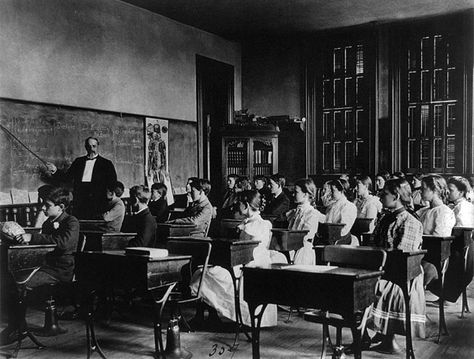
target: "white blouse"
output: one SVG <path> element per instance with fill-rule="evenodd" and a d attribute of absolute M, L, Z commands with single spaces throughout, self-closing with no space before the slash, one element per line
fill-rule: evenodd
<path fill-rule="evenodd" d="M 357 209 L 355 205 L 351 202 L 347 200 L 347 198 L 343 197 L 329 206 L 326 214 L 325 223 L 338 223 L 345 224 L 341 231 L 341 236 L 347 235 L 350 231 L 354 223 L 357 216 Z"/>
<path fill-rule="evenodd" d="M 459 199 L 453 208 L 456 221 L 455 226 L 464 227 L 474 227 L 474 205 L 468 201 L 464 198 Z"/>
<path fill-rule="evenodd" d="M 241 230 L 240 235 L 241 240 L 251 239 L 260 241 L 260 242 L 253 252 L 254 263 L 258 265 L 265 265 L 271 263 L 269 247 L 272 233 L 271 232 L 272 225 L 270 221 L 262 219 L 259 212 L 257 212 L 250 217 L 242 221 L 243 222 L 237 226 Z"/>
<path fill-rule="evenodd" d="M 382 209 L 382 204 L 378 196 L 369 195 L 365 198 L 356 198 L 355 203 L 357 210 L 357 218 L 371 218 L 375 219 L 379 213 Z"/>
<path fill-rule="evenodd" d="M 429 235 L 446 236 L 450 236 L 456 221 L 455 219 L 454 212 L 446 205 L 443 204 L 433 208 L 429 207 L 421 208 L 416 212 L 420 218 L 423 225 L 423 234 Z"/>
<path fill-rule="evenodd" d="M 308 203 L 299 206 L 295 209 L 290 210 L 286 214 L 289 224 L 288 229 L 293 230 L 307 230 L 309 231 L 303 240 L 308 240 L 312 241 L 314 237 L 317 232 L 319 222 L 324 222 L 324 215 L 320 212 L 314 208 Z"/>

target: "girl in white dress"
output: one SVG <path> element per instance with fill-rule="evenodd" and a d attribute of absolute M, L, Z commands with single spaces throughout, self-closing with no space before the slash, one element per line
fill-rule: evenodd
<path fill-rule="evenodd" d="M 446 236 L 450 236 L 455 222 L 454 212 L 445 204 L 447 199 L 448 191 L 446 180 L 439 175 L 434 174 L 422 177 L 422 198 L 429 206 L 422 208 L 416 212 L 423 226 L 423 234 L 427 235 Z M 436 269 L 432 264 L 425 261 L 422 261 L 425 274 L 424 281 L 425 287 L 438 277 Z"/>
<path fill-rule="evenodd" d="M 444 178 L 438 175 L 432 174 L 434 175 L 428 175 L 422 178 L 422 197 L 429 205 L 428 207 L 422 208 L 416 212 L 420 219 L 423 225 L 423 234 L 427 235 L 450 236 L 452 229 L 456 222 L 453 211 L 445 204 L 448 194 L 448 189 L 447 184 Z"/>
<path fill-rule="evenodd" d="M 448 179 L 449 201 L 454 204 L 452 208 L 455 216 L 456 221 L 455 226 L 464 227 L 474 227 L 474 205 L 466 199 L 467 193 L 472 189 L 467 179 L 460 176 L 454 176 Z"/>
<path fill-rule="evenodd" d="M 379 197 L 371 195 L 372 185 L 372 181 L 370 177 L 366 176 L 361 176 L 363 177 L 358 178 L 356 187 L 357 197 L 355 203 L 357 210 L 357 218 L 372 218 L 373 220 L 369 226 L 370 232 L 373 232 L 375 220 L 382 209 L 382 204 Z"/>
<path fill-rule="evenodd" d="M 315 264 L 315 254 L 313 248 L 313 241 L 314 237 L 317 232 L 319 223 L 324 221 L 324 215 L 314 208 L 313 205 L 316 193 L 316 187 L 312 179 L 301 179 L 295 182 L 295 203 L 297 204 L 297 208 L 293 209 L 286 213 L 286 216 L 289 223 L 288 229 L 293 230 L 308 230 L 308 232 L 303 239 L 303 247 L 296 252 L 294 259 L 294 264 Z"/>
<path fill-rule="evenodd" d="M 271 230 L 272 226 L 271 222 L 262 219 L 259 209 L 261 204 L 261 197 L 258 191 L 250 190 L 242 191 L 238 196 L 238 202 L 240 213 L 246 218 L 237 226 L 240 230 L 240 240 L 256 240 L 260 241 L 259 245 L 253 251 L 253 261 L 248 264 L 263 265 L 261 266 L 269 265 L 273 262 L 286 263 L 286 257 L 282 254 L 268 249 L 271 238 Z M 208 270 L 203 279 L 201 289 L 201 294 L 204 302 L 208 305 L 213 308 L 221 315 L 234 321 L 236 320 L 233 282 L 229 271 L 219 266 L 212 266 Z M 268 305 L 262 318 L 261 327 L 277 326 L 277 312 L 276 305 Z M 243 300 L 242 279 L 240 282 L 240 306 L 242 318 L 244 324 L 250 326 L 251 324 L 249 311 L 247 303 Z M 199 282 L 200 270 L 195 272 L 191 281 L 191 289 L 193 293 L 197 292 Z M 233 267 L 236 278 L 241 276 L 241 265 Z M 199 308 L 197 315 L 199 321 L 203 319 L 203 309 Z M 210 317 L 216 319 L 214 310 L 209 310 Z"/>
<path fill-rule="evenodd" d="M 347 181 L 341 179 L 330 181 L 329 185 L 330 185 L 332 197 L 334 201 L 328 208 L 326 212 L 325 223 L 340 223 L 345 224 L 341 231 L 341 238 L 336 244 L 351 244 L 352 240 L 351 239 L 350 231 L 357 216 L 357 209 L 355 205 L 346 198 L 345 192 L 347 185 Z"/>
<path fill-rule="evenodd" d="M 451 302 L 455 302 L 463 292 L 467 285 L 471 282 L 474 275 L 474 242 L 470 240 L 469 245 L 466 249 L 462 246 L 451 246 L 451 251 L 447 268 L 444 279 L 444 299 Z M 449 201 L 454 203 L 453 210 L 456 222 L 455 227 L 474 227 L 474 207 L 472 203 L 468 201 L 466 197 L 467 193 L 471 191 L 471 187 L 467 179 L 459 176 L 454 176 L 448 179 Z M 434 281 L 430 288 L 435 294 L 439 294 L 439 286 Z"/>

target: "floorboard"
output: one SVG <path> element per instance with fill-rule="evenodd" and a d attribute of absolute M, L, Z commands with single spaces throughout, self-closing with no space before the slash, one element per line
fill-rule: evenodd
<path fill-rule="evenodd" d="M 414 344 L 416 359 L 440 358 L 447 359 L 474 359 L 474 312 L 466 315 L 465 319 L 460 319 L 460 299 L 457 304 L 446 308 L 447 324 L 451 335 L 443 337 L 440 344 L 436 344 L 438 309 L 433 307 L 427 307 L 427 339 L 415 338 Z M 297 315 L 292 315 L 291 322 L 287 323 L 288 313 L 279 310 L 278 327 L 261 330 L 261 359 L 292 358 L 319 358 L 321 351 L 321 326 L 306 322 Z M 123 318 L 115 314 L 109 325 L 97 325 L 97 334 L 102 348 L 108 358 L 150 358 L 154 344 L 150 317 L 145 308 L 139 307 Z M 251 344 L 241 335 L 237 351 L 229 352 L 233 339 L 231 323 L 227 323 L 225 332 L 216 332 L 211 329 L 193 333 L 181 333 L 181 345 L 193 353 L 193 358 L 207 358 L 230 359 L 251 358 Z M 20 351 L 19 358 L 51 359 L 58 358 L 86 358 L 85 329 L 83 322 L 77 321 L 62 321 L 61 325 L 67 329 L 69 333 L 52 338 L 40 338 L 47 347 L 42 350 L 34 349 L 32 343 L 27 342 L 25 348 Z M 37 309 L 29 309 L 27 321 L 31 326 L 42 326 L 44 313 Z M 390 358 L 404 358 L 405 354 L 387 356 L 371 351 L 363 351 L 363 358 L 373 359 Z M 469 305 L 474 311 L 474 285 L 472 282 L 468 289 Z M 347 343 L 351 341 L 350 331 L 345 329 L 342 342 Z M 0 349 L 0 355 L 6 356 L 13 347 L 9 346 Z M 399 335 L 397 339 L 401 347 L 405 347 L 405 338 Z M 434 299 L 428 292 L 427 299 Z M 164 341 L 167 329 L 163 329 Z M 93 354 L 93 358 L 99 358 L 98 354 Z M 212 356 L 213 349 L 217 350 Z"/>

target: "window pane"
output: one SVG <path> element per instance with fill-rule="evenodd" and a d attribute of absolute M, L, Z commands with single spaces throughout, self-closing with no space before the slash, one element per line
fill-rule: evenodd
<path fill-rule="evenodd" d="M 446 63 L 446 54 L 445 43 L 443 37 L 440 35 L 436 35 L 434 38 L 434 63 L 436 68 L 444 67 Z"/>
<path fill-rule="evenodd" d="M 456 94 L 455 87 L 456 89 L 455 82 L 455 69 L 450 69 L 447 71 L 446 86 L 446 98 L 448 99 L 452 99 L 456 98 Z"/>
<path fill-rule="evenodd" d="M 345 104 L 346 106 L 350 106 L 353 105 L 354 101 L 354 95 L 355 91 L 354 86 L 354 80 L 351 76 L 351 78 L 346 78 L 345 81 Z"/>
<path fill-rule="evenodd" d="M 341 170 L 341 143 L 337 142 L 335 142 L 334 145 L 334 170 L 338 172 L 342 171 Z"/>
<path fill-rule="evenodd" d="M 323 83 L 323 105 L 325 108 L 330 107 L 332 106 L 333 100 L 332 81 L 330 80 L 324 80 Z"/>
<path fill-rule="evenodd" d="M 455 141 L 455 137 L 451 137 L 447 138 L 447 160 L 446 167 L 449 168 L 455 168 L 455 148 L 456 150 Z"/>
<path fill-rule="evenodd" d="M 430 67 L 431 67 L 432 62 L 431 55 L 430 51 L 431 49 L 430 43 L 431 41 L 429 37 L 423 37 L 421 41 L 421 61 L 422 69 L 426 69 Z"/>
<path fill-rule="evenodd" d="M 416 145 L 416 141 L 414 140 L 409 140 L 408 145 L 408 159 L 409 159 L 408 163 L 408 167 L 411 168 L 416 168 L 417 166 L 417 161 L 416 163 L 417 156 Z"/>
<path fill-rule="evenodd" d="M 420 83 L 419 76 L 418 72 L 410 72 L 408 75 L 408 98 L 409 102 L 415 102 L 419 100 L 420 98 Z"/>
<path fill-rule="evenodd" d="M 353 134 L 353 115 L 352 111 L 345 111 L 345 122 L 344 126 L 345 128 L 345 132 L 346 138 L 351 138 Z"/>
<path fill-rule="evenodd" d="M 425 105 L 421 106 L 421 115 L 420 134 L 423 138 L 424 137 L 428 136 L 428 130 L 429 110 L 429 105 Z"/>
<path fill-rule="evenodd" d="M 433 94 L 434 100 L 440 100 L 444 99 L 446 87 L 446 75 L 445 71 L 440 69 L 436 69 L 434 72 L 434 77 Z"/>
<path fill-rule="evenodd" d="M 442 139 L 436 138 L 438 139 L 434 139 L 434 150 L 433 167 L 437 168 L 441 168 L 442 166 Z"/>
<path fill-rule="evenodd" d="M 342 79 L 335 79 L 334 82 L 334 92 L 335 90 L 334 99 L 334 103 L 336 107 L 339 107 L 344 105 L 344 84 Z"/>
<path fill-rule="evenodd" d="M 448 104 L 447 109 L 447 134 L 455 134 L 455 124 L 456 120 L 455 105 L 453 104 Z"/>
<path fill-rule="evenodd" d="M 345 169 L 348 170 L 353 167 L 353 149 L 352 142 L 345 142 Z"/>
<path fill-rule="evenodd" d="M 334 51 L 334 73 L 336 74 L 342 71 L 343 71 L 343 52 L 341 48 L 335 48 Z"/>
<path fill-rule="evenodd" d="M 357 74 L 361 74 L 364 73 L 364 52 L 363 45 L 357 45 L 356 64 L 356 72 Z"/>
<path fill-rule="evenodd" d="M 431 76 L 429 71 L 422 71 L 421 74 L 421 100 L 424 101 L 430 101 L 431 83 Z"/>
<path fill-rule="evenodd" d="M 323 146 L 323 169 L 326 170 L 330 170 L 331 168 L 331 152 L 330 143 L 324 143 Z"/>
<path fill-rule="evenodd" d="M 330 112 L 324 112 L 323 115 L 323 138 L 325 139 L 329 139 L 330 127 L 329 129 L 330 123 Z"/>
<path fill-rule="evenodd" d="M 365 131 L 364 131 L 367 126 L 366 122 L 365 111 L 363 110 L 357 110 L 356 115 L 356 137 L 357 139 L 364 138 L 365 136 Z"/>
<path fill-rule="evenodd" d="M 367 97 L 367 93 L 365 91 L 365 79 L 362 77 L 357 77 L 356 80 L 356 101 L 358 105 L 362 105 L 364 104 Z"/>
<path fill-rule="evenodd" d="M 413 107 L 409 107 L 408 118 L 408 129 L 407 134 L 409 138 L 415 136 L 414 125 L 415 127 L 416 115 L 416 107 L 412 106 Z"/>
<path fill-rule="evenodd" d="M 344 57 L 345 63 L 345 70 L 346 74 L 353 74 L 355 71 L 355 54 L 353 46 L 348 46 L 346 47 L 345 48 L 345 53 Z"/>
<path fill-rule="evenodd" d="M 442 135 L 443 125 L 443 106 L 441 105 L 435 105 L 434 108 L 434 136 L 440 136 Z"/>
<path fill-rule="evenodd" d="M 430 144 L 429 140 L 425 139 L 421 139 L 420 158 L 420 168 L 430 168 L 430 163 L 429 159 L 430 155 Z"/>
<path fill-rule="evenodd" d="M 413 70 L 418 69 L 419 65 L 419 51 L 418 46 L 415 45 L 417 44 L 412 43 L 410 48 L 408 50 L 408 68 L 409 70 Z"/>
<path fill-rule="evenodd" d="M 334 138 L 339 139 L 341 139 L 343 136 L 344 131 L 344 127 L 342 115 L 341 111 L 338 111 L 334 112 L 334 126 L 333 128 Z"/>
<path fill-rule="evenodd" d="M 364 158 L 364 142 L 362 141 L 357 141 L 356 144 L 355 156 L 356 158 L 356 164 L 355 162 L 357 168 L 362 168 L 366 167 L 364 164 L 364 162 L 368 159 Z"/>

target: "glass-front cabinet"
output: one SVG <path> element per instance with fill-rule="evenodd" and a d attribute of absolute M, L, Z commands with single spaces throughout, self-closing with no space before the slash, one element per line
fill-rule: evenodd
<path fill-rule="evenodd" d="M 248 177 L 251 181 L 256 176 L 260 175 L 269 176 L 278 172 L 278 135 L 279 131 L 277 127 L 269 124 L 263 125 L 229 125 L 224 128 L 222 133 L 223 159 L 223 177 L 225 178 L 231 174 Z"/>

